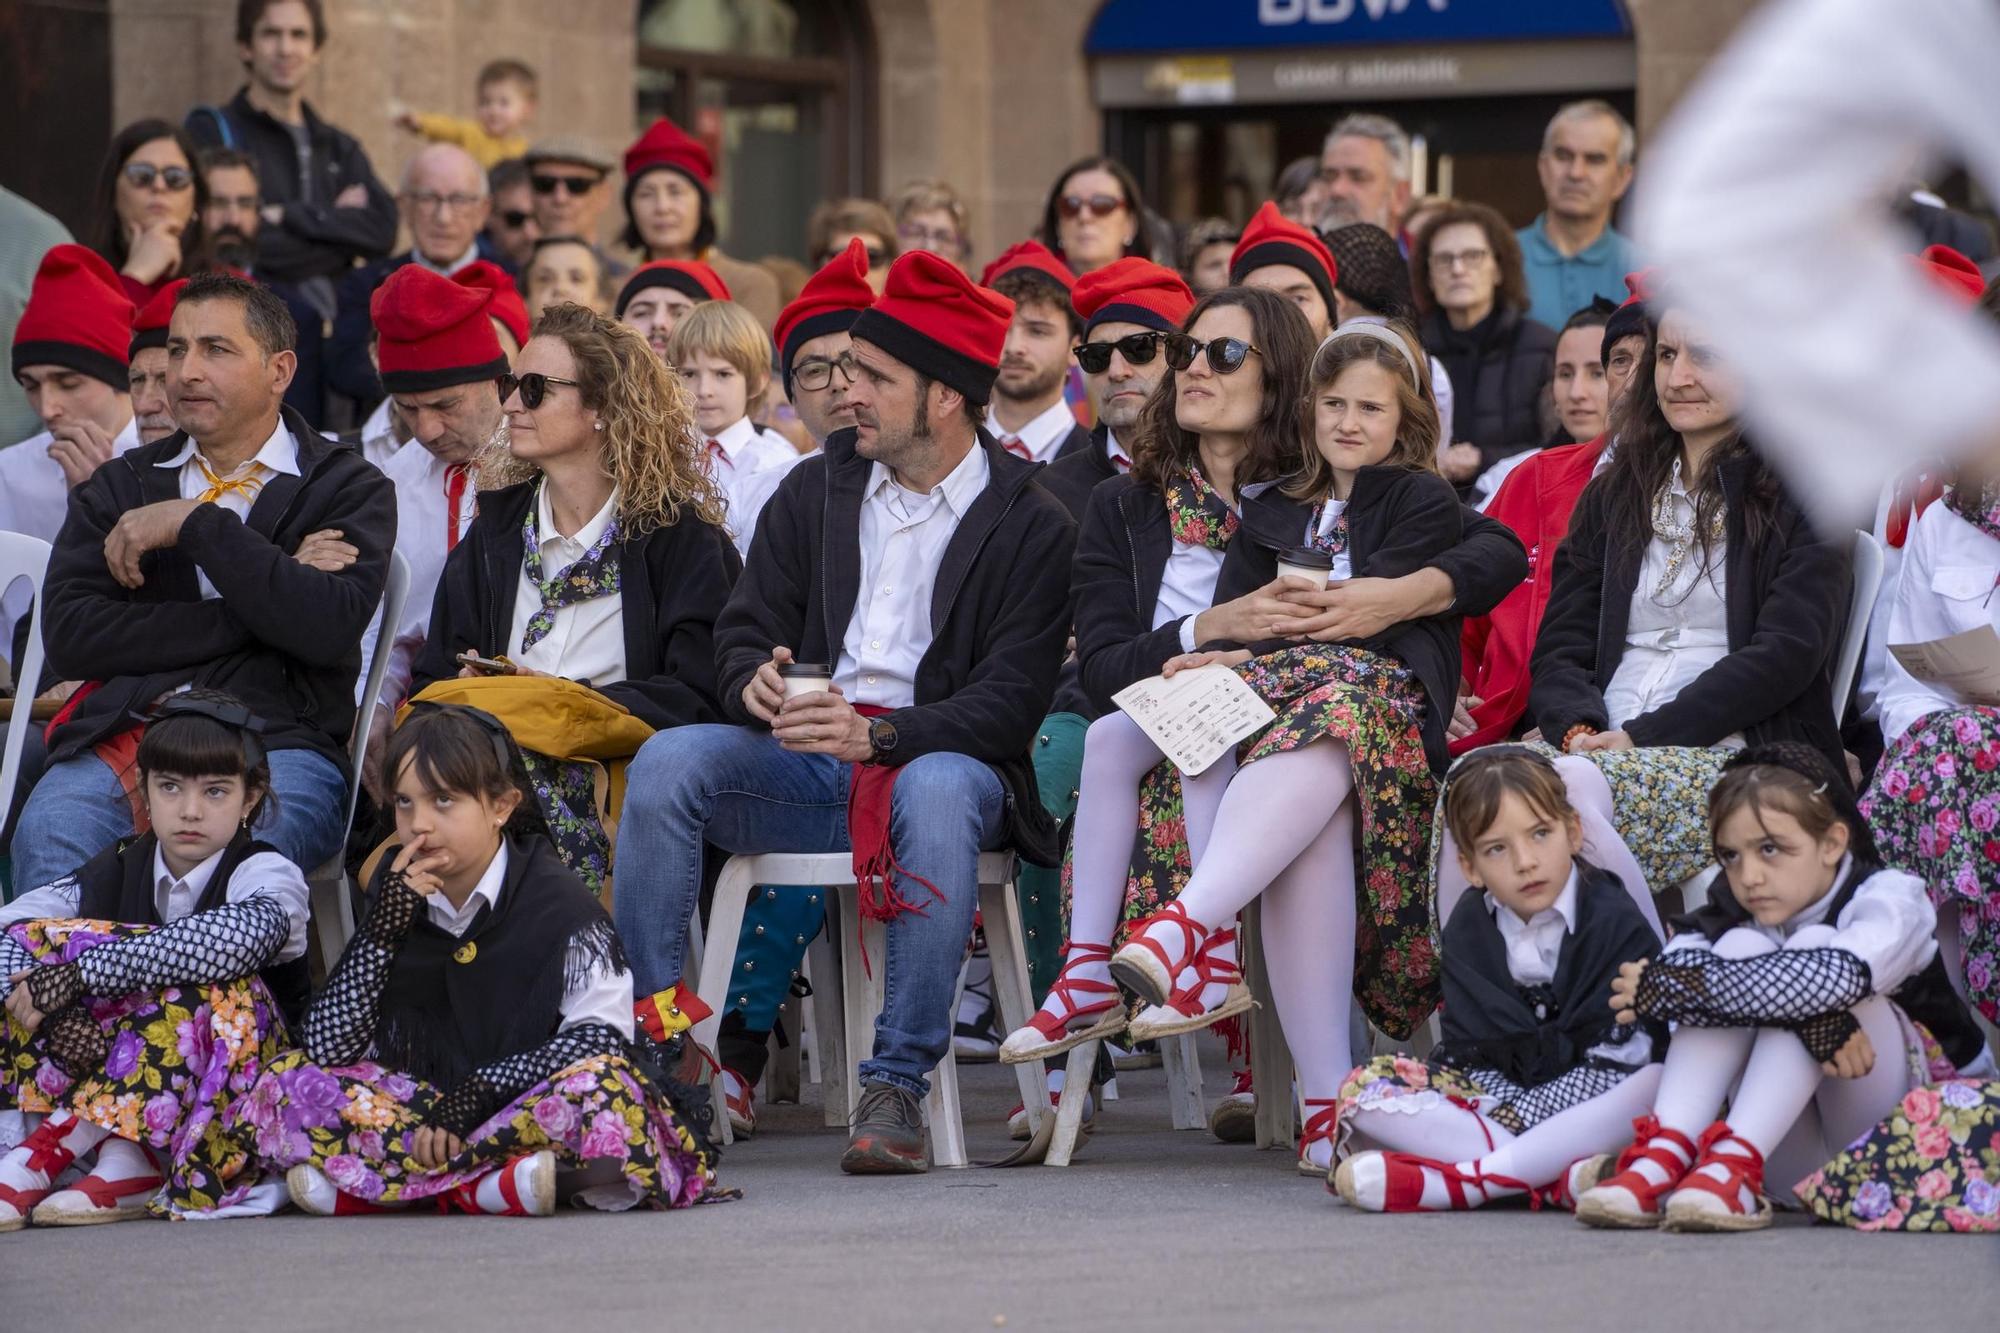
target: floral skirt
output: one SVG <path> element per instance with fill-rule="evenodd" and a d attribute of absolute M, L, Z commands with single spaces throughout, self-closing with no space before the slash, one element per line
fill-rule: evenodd
<path fill-rule="evenodd" d="M 261 981 L 255 977 L 84 1002 L 109 1039 L 104 1070 L 74 1081 L 46 1057 L 39 1039 L 27 1037 L 10 1018 L 0 1030 L 0 1103 L 31 1114 L 69 1109 L 80 1118 L 154 1151 L 166 1165 L 165 1186 L 149 1207 L 159 1216 L 180 1216 L 232 1205 L 257 1179 L 244 1169 L 248 1155 L 226 1130 L 229 1116 L 289 1043 L 278 1007 Z M 8 933 L 42 962 L 67 962 L 105 941 L 143 934 L 153 928 L 87 920 L 43 920 L 11 925 Z"/>
<path fill-rule="evenodd" d="M 2000 710 L 1989 708 L 1949 709 L 1923 717 L 1889 748 L 1860 804 L 1887 863 L 1923 877 L 1935 905 L 1957 901 L 1967 995 L 1990 1022 L 2000 1023 Z"/>
<path fill-rule="evenodd" d="M 597 784 L 602 767 L 588 762 L 557 760 L 536 752 L 523 750 L 523 756 L 541 811 L 548 825 L 550 837 L 563 863 L 583 880 L 592 893 L 602 897 L 611 862 L 611 838 L 598 813 Z"/>
<path fill-rule="evenodd" d="M 1685 881 L 1708 868 L 1714 861 L 1713 844 L 1707 821 L 1708 796 L 1732 751 L 1723 748 L 1650 747 L 1626 751 L 1596 751 L 1582 755 L 1600 769 L 1612 793 L 1614 825 L 1643 872 L 1653 895 L 1670 894 Z"/>
<path fill-rule="evenodd" d="M 1868 1231 L 2000 1232 L 2000 1081 L 1954 1079 L 1912 1089 L 1882 1122 L 1795 1188 L 1802 1202 L 1820 1219 Z"/>
<path fill-rule="evenodd" d="M 389 1204 L 433 1198 L 489 1173 L 515 1157 L 550 1149 L 564 1170 L 606 1160 L 617 1163 L 628 1186 L 628 1200 L 614 1207 L 680 1208 L 699 1202 L 713 1190 L 713 1176 L 693 1137 L 636 1066 L 623 1056 L 601 1055 L 578 1062 L 527 1090 L 475 1130 L 457 1156 L 441 1170 L 426 1169 L 411 1156 L 411 1141 L 443 1095 L 433 1086 L 372 1062 L 323 1069 L 295 1050 L 276 1061 L 235 1108 L 229 1123 L 236 1144 L 266 1168 L 280 1173 L 302 1163 L 314 1164 L 341 1191 L 370 1202 Z"/>

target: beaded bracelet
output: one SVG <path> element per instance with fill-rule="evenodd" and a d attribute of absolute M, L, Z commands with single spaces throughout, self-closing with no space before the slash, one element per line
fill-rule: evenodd
<path fill-rule="evenodd" d="M 1578 723 L 1567 730 L 1564 734 L 1561 748 L 1564 753 L 1569 753 L 1573 742 L 1580 736 L 1597 734 L 1597 729 L 1586 723 Z"/>

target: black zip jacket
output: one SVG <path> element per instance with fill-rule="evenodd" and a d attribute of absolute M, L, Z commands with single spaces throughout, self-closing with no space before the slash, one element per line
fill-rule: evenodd
<path fill-rule="evenodd" d="M 1101 422 L 1084 436 L 1086 447 L 1072 447 L 1077 437 L 1074 432 L 1039 479 L 1040 483 L 1063 504 L 1075 522 L 1082 526 L 1088 511 L 1091 492 L 1098 484 L 1120 474 L 1104 448 L 1108 428 Z"/>
<path fill-rule="evenodd" d="M 1557 335 L 1553 330 L 1513 309 L 1498 308 L 1486 319 L 1464 331 L 1453 330 L 1441 310 L 1423 317 L 1420 333 L 1425 346 L 1444 366 L 1451 379 L 1454 394 L 1453 431 L 1459 441 L 1471 443 L 1481 449 L 1481 471 L 1505 457 L 1537 446 L 1546 434 L 1541 418 L 1545 388 L 1551 380 Z"/>
<path fill-rule="evenodd" d="M 657 729 L 722 720 L 715 674 L 714 626 L 742 567 L 725 530 L 691 515 L 681 521 L 617 543 L 627 679 L 593 688 Z M 525 557 L 522 526 L 535 500 L 536 482 L 529 481 L 482 495 L 474 524 L 448 558 L 435 595 L 425 646 L 413 670 L 412 695 L 433 682 L 458 675 L 457 655 L 467 650 L 489 658 L 518 652 L 519 629 L 512 620 Z"/>
<path fill-rule="evenodd" d="M 1750 744 L 1791 739 L 1816 746 L 1841 773 L 1847 771 L 1830 691 L 1830 670 L 1846 617 L 1851 585 L 1850 561 L 1842 548 L 1821 539 L 1791 498 L 1780 492 L 1773 527 L 1754 544 L 1746 538 L 1740 498 L 1751 482 L 1754 460 L 1741 457 L 1718 463 L 1725 500 L 1725 575 L 1729 652 L 1663 706 L 1629 721 L 1624 728 L 1638 746 L 1706 747 L 1740 731 Z M 1603 697 L 1625 652 L 1630 610 L 1644 552 L 1620 559 L 1607 528 L 1606 491 L 1601 478 L 1584 489 L 1555 560 L 1551 594 L 1534 649 L 1529 710 L 1549 743 L 1556 744 L 1579 722 L 1604 731 L 1610 725 Z"/>
<path fill-rule="evenodd" d="M 1006 788 L 1008 841 L 1036 864 L 1057 865 L 1060 854 L 1056 825 L 1038 799 L 1029 750 L 1050 704 L 1067 637 L 1069 571 L 1075 531 L 1059 503 L 1034 482 L 1043 467 L 1007 454 L 981 429 L 977 447 L 985 449 L 991 477 L 947 543 L 935 579 L 931 610 L 934 638 L 918 667 L 915 705 L 886 714 L 899 737 L 890 761 L 899 764 L 932 752 L 961 753 L 989 764 Z M 759 727 L 742 703 L 743 688 L 776 646 L 786 646 L 800 662 L 836 663 L 860 590 L 860 512 L 872 463 L 855 451 L 855 430 L 834 432 L 821 454 L 806 458 L 785 477 L 759 519 L 746 571 L 715 626 L 722 705 L 729 720 Z"/>
<path fill-rule="evenodd" d="M 51 763 L 68 758 L 132 725 L 132 713 L 185 684 L 228 691 L 266 722 L 269 749 L 310 748 L 346 768 L 345 748 L 354 720 L 361 638 L 380 601 L 395 537 L 396 513 L 392 484 L 357 453 L 321 436 L 290 407 L 282 415 L 296 443 L 299 476 L 274 475 L 259 492 L 245 522 L 220 505 L 201 505 L 185 520 L 176 545 L 145 556 L 142 587 L 127 590 L 112 577 L 104 556 L 105 537 L 128 509 L 179 498 L 179 468 L 155 466 L 187 445 L 185 431 L 112 459 L 70 493 L 68 515 L 54 547 L 46 587 L 46 651 L 56 678 L 104 682 L 51 738 Z M 306 534 L 336 528 L 360 552 L 354 564 L 336 574 L 299 564 L 293 554 Z M 206 574 L 220 597 L 202 598 L 197 573 Z"/>

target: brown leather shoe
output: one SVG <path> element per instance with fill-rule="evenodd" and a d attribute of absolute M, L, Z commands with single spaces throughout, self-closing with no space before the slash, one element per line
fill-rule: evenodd
<path fill-rule="evenodd" d="M 862 1084 L 860 1102 L 852 1123 L 849 1146 L 841 1160 L 841 1169 L 847 1174 L 904 1174 L 928 1172 L 921 1102 L 915 1093 L 885 1082 L 872 1081 Z"/>

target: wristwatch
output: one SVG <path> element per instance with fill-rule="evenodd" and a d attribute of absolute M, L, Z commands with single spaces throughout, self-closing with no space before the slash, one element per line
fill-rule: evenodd
<path fill-rule="evenodd" d="M 891 756 L 898 742 L 898 735 L 894 726 L 885 718 L 877 718 L 870 721 L 868 737 L 871 750 L 869 763 L 883 762 Z"/>

